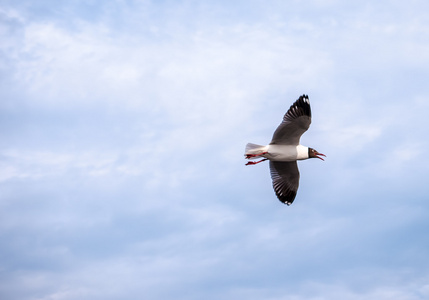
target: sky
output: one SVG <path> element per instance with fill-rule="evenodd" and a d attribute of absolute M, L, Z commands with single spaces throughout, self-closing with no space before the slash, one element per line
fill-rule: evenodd
<path fill-rule="evenodd" d="M 346 2 L 333 0 L 247 1 L 166 1 L 99 0 L 85 1 L 23 1 L 0 0 L 0 298 L 11 300 L 210 299 L 325 300 L 417 300 L 429 298 L 429 158 L 427 154 L 429 130 L 429 2 L 423 0 Z M 327 155 L 327 159 L 299 161 L 300 187 L 294 203 L 288 207 L 277 200 L 272 189 L 268 163 L 245 167 L 244 150 L 246 143 L 268 144 L 290 105 L 302 94 L 309 94 L 312 110 L 312 124 L 300 142 Z"/>

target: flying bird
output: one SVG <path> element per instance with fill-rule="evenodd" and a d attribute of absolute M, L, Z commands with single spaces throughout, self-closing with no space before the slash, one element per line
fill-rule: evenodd
<path fill-rule="evenodd" d="M 281 202 L 288 205 L 292 204 L 296 196 L 299 184 L 299 178 L 300 176 L 297 164 L 297 160 L 304 160 L 310 158 L 317 158 L 324 160 L 321 156 L 327 157 L 312 148 L 300 145 L 300 138 L 303 133 L 308 130 L 311 123 L 311 110 L 308 95 L 302 95 L 292 105 L 283 117 L 283 120 L 274 133 L 270 144 L 265 146 L 249 143 L 245 147 L 245 158 L 249 160 L 264 158 L 256 162 L 250 161 L 245 165 L 254 165 L 264 161 L 269 160 L 271 177 L 274 190 L 276 195 Z"/>

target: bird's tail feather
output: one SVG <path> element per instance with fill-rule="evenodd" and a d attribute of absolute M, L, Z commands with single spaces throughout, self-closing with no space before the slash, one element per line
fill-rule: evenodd
<path fill-rule="evenodd" d="M 257 155 L 267 151 L 267 146 L 260 145 L 251 143 L 249 143 L 246 145 L 245 152 L 245 156 L 250 155 Z M 254 156 L 247 159 L 257 159 L 260 157 Z"/>

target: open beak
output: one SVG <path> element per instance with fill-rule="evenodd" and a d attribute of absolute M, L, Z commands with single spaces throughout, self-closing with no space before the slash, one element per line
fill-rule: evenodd
<path fill-rule="evenodd" d="M 317 152 L 315 154 L 317 158 L 321 159 L 323 162 L 324 160 L 321 156 L 325 157 L 327 156 L 321 153 Z"/>

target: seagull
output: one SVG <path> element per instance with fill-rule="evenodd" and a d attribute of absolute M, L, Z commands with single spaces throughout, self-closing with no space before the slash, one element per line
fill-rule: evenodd
<path fill-rule="evenodd" d="M 299 178 L 300 176 L 297 164 L 297 160 L 303 160 L 311 158 L 317 158 L 324 160 L 321 156 L 327 157 L 312 148 L 304 146 L 300 144 L 300 138 L 303 133 L 307 131 L 311 123 L 311 109 L 308 95 L 303 94 L 291 106 L 284 116 L 283 120 L 274 133 L 270 144 L 265 146 L 249 143 L 245 147 L 245 158 L 249 160 L 263 158 L 262 160 L 254 162 L 250 161 L 245 165 L 254 165 L 264 161 L 269 160 L 271 177 L 274 190 L 276 195 L 280 201 L 288 206 L 292 204 L 296 196 L 299 184 Z"/>

